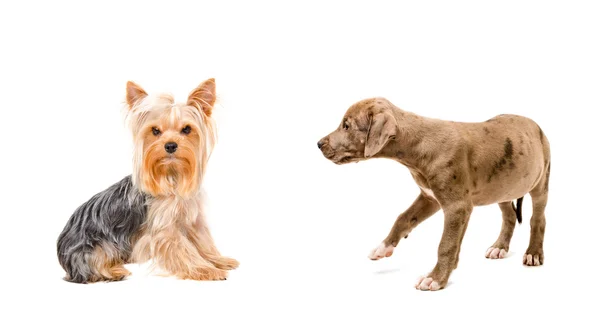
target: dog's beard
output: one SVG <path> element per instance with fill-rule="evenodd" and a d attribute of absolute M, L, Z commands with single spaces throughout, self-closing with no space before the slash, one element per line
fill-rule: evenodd
<path fill-rule="evenodd" d="M 142 171 L 143 190 L 155 197 L 173 195 L 186 198 L 194 195 L 199 191 L 198 166 L 198 162 L 197 155 L 189 148 L 181 145 L 175 154 L 168 154 L 162 150 L 156 150 L 152 148 L 145 153 Z"/>

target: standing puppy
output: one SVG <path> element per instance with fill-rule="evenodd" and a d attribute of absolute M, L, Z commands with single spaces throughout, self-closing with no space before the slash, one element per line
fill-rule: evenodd
<path fill-rule="evenodd" d="M 486 251 L 486 257 L 494 259 L 503 258 L 508 250 L 517 218 L 521 222 L 521 205 L 523 197 L 529 193 L 533 203 L 529 246 L 523 258 L 523 263 L 529 267 L 544 264 L 543 243 L 546 222 L 544 212 L 547 201 L 550 170 L 550 148 L 548 140 L 539 126 L 531 119 L 514 115 L 500 115 L 481 123 L 466 123 L 447 121 L 423 117 L 400 109 L 383 98 L 370 98 L 356 103 L 348 109 L 338 128 L 317 143 L 326 158 L 337 164 L 344 164 L 372 158 L 387 158 L 395 160 L 407 167 L 421 192 L 411 206 L 398 217 L 387 237 L 369 256 L 373 261 L 391 256 L 400 239 L 407 236 L 414 228 L 441 208 L 444 214 L 444 229 L 438 252 L 438 262 L 428 275 L 419 279 L 415 288 L 422 290 L 438 290 L 446 287 L 451 272 L 457 267 L 461 244 L 473 207 L 498 203 L 502 212 L 503 220 L 501 231 L 497 241 Z M 516 210 L 512 202 L 518 198 Z"/>
<path fill-rule="evenodd" d="M 169 94 L 148 95 L 141 87 L 132 82 L 127 82 L 127 97 L 128 118 L 134 141 L 133 174 L 94 196 L 76 210 L 67 223 L 57 242 L 57 253 L 59 262 L 66 272 L 65 280 L 80 283 L 121 280 L 130 274 L 123 265 L 130 262 L 145 262 L 150 260 L 165 273 L 184 279 L 207 280 L 221 280 L 226 278 L 228 269 L 234 269 L 239 265 L 236 260 L 221 256 L 214 243 L 204 218 L 201 191 L 202 182 L 207 163 L 213 146 L 215 134 L 211 114 L 216 99 L 214 79 L 208 79 L 191 92 L 186 101 L 178 102 Z"/>

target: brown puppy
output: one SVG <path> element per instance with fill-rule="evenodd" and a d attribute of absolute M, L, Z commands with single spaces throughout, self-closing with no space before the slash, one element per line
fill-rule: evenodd
<path fill-rule="evenodd" d="M 423 117 L 400 109 L 383 98 L 373 98 L 360 101 L 349 108 L 338 128 L 317 143 L 325 157 L 338 165 L 377 157 L 393 159 L 406 166 L 422 192 L 409 208 L 398 217 L 386 239 L 368 256 L 373 260 L 391 256 L 400 239 L 407 236 L 417 225 L 435 213 L 441 208 L 444 214 L 444 229 L 438 252 L 438 263 L 427 276 L 419 279 L 415 288 L 422 290 L 437 290 L 445 287 L 452 271 L 457 267 L 461 244 L 473 207 L 499 203 L 503 218 L 502 230 L 497 240 L 487 251 L 486 257 L 494 259 L 503 258 L 508 250 L 517 217 L 521 222 L 520 207 L 523 198 L 528 192 L 532 198 L 533 208 L 529 246 L 523 258 L 523 263 L 529 267 L 544 264 L 543 243 L 545 228 L 545 217 L 544 212 L 547 201 L 550 169 L 550 148 L 548 140 L 539 126 L 531 119 L 514 115 L 499 115 L 485 122 L 475 123 L 454 122 Z M 518 199 L 517 210 L 512 203 L 513 199 Z"/>

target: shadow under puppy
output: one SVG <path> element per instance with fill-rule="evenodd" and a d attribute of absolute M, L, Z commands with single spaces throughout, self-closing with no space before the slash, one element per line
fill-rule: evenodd
<path fill-rule="evenodd" d="M 140 86 L 128 81 L 126 90 L 127 118 L 134 142 L 133 174 L 95 195 L 75 211 L 68 221 L 57 242 L 57 253 L 60 264 L 66 272 L 65 280 L 78 283 L 121 280 L 131 273 L 123 265 L 129 263 L 142 263 L 152 259 L 152 265 L 171 275 L 183 279 L 206 280 L 222 280 L 227 278 L 227 270 L 237 268 L 239 264 L 236 260 L 221 256 L 214 242 L 204 218 L 201 191 L 202 180 L 215 140 L 215 133 L 211 112 L 216 99 L 215 82 L 211 77 L 192 91 L 184 103 L 175 102 L 173 96 L 165 93 L 149 96 Z"/>
<path fill-rule="evenodd" d="M 416 288 L 422 290 L 437 290 L 445 287 L 452 271 L 457 267 L 461 245 L 473 207 L 498 203 L 502 212 L 503 220 L 501 231 L 497 240 L 486 252 L 485 257 L 495 259 L 502 258 L 507 254 L 517 218 L 521 222 L 520 208 L 524 196 L 529 193 L 533 204 L 529 246 L 523 258 L 523 264 L 530 266 L 542 265 L 544 260 L 543 243 L 546 223 L 544 211 L 547 202 L 550 170 L 550 148 L 548 140 L 539 126 L 531 119 L 515 115 L 500 115 L 483 122 L 470 123 L 439 120 L 421 116 L 402 110 L 383 98 L 372 98 L 357 102 L 348 109 L 337 129 L 319 141 L 318 146 L 326 158 L 337 164 L 344 164 L 374 158 L 385 158 L 392 159 L 406 166 L 421 191 L 419 195 L 410 207 L 398 217 L 387 237 L 368 257 L 375 260 L 391 256 L 400 239 L 407 236 L 415 227 L 441 209 L 444 214 L 444 228 L 438 251 L 438 261 L 432 271 L 417 282 Z M 517 209 L 512 203 L 517 198 Z"/>

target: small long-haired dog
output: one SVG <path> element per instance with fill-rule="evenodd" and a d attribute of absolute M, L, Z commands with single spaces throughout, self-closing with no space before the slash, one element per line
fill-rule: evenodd
<path fill-rule="evenodd" d="M 58 239 L 57 246 L 58 259 L 66 274 L 65 280 L 80 283 L 121 280 L 130 274 L 123 264 L 151 261 L 153 267 L 182 279 L 207 280 L 226 280 L 228 270 L 237 268 L 239 264 L 236 260 L 221 256 L 215 245 L 204 218 L 201 187 L 205 169 L 215 141 L 214 123 L 211 117 L 213 106 L 216 99 L 215 82 L 212 78 L 205 81 L 190 93 L 186 102 L 178 103 L 171 94 L 163 93 L 149 96 L 139 85 L 129 81 L 126 90 L 127 118 L 134 142 L 133 174 L 97 194 L 78 208 L 70 218 Z"/>

